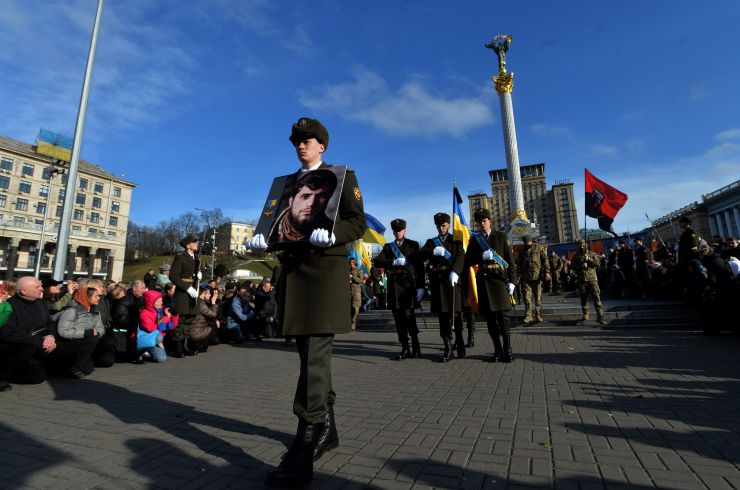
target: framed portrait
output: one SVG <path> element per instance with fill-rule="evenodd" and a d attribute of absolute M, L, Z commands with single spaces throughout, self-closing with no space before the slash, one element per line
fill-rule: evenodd
<path fill-rule="evenodd" d="M 308 241 L 313 230 L 320 228 L 333 232 L 346 173 L 347 166 L 323 166 L 317 169 L 305 172 L 299 172 L 274 179 L 256 227 L 255 234 L 261 234 L 266 237 L 268 247 L 274 249 L 292 242 Z"/>

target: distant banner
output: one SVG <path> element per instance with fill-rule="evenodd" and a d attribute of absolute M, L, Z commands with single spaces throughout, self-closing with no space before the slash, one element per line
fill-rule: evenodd
<path fill-rule="evenodd" d="M 71 158 L 71 151 L 73 144 L 73 139 L 69 137 L 43 129 L 41 129 L 38 134 L 36 143 L 37 149 L 37 153 L 48 156 L 55 159 L 69 162 Z"/>
<path fill-rule="evenodd" d="M 612 226 L 614 220 L 617 214 L 627 201 L 628 195 L 598 179 L 591 174 L 588 169 L 585 169 L 585 203 L 586 215 L 598 219 L 599 228 L 616 236 Z"/>

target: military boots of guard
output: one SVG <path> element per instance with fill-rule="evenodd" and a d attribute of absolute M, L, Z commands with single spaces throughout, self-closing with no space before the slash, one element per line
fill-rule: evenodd
<path fill-rule="evenodd" d="M 466 348 L 463 339 L 462 331 L 458 333 L 456 333 L 456 345 L 457 357 L 461 359 L 465 357 L 466 355 Z"/>
<path fill-rule="evenodd" d="M 418 334 L 414 333 L 412 334 L 411 335 L 411 342 L 412 346 L 411 357 L 414 358 L 421 358 L 420 343 L 419 344 Z"/>
<path fill-rule="evenodd" d="M 338 435 L 334 415 L 333 407 L 331 404 L 326 413 L 323 427 L 319 435 L 316 446 L 314 450 L 313 457 L 314 461 L 318 460 L 324 453 L 339 446 Z"/>
<path fill-rule="evenodd" d="M 400 353 L 397 357 L 397 360 L 402 361 L 412 356 L 410 349 L 409 351 L 409 346 L 407 342 L 402 345 L 402 349 Z"/>
<path fill-rule="evenodd" d="M 455 355 L 454 354 L 454 350 L 449 339 L 445 338 L 443 340 L 444 345 L 444 349 L 443 354 L 439 361 L 439 362 L 444 363 L 448 362 L 454 359 Z"/>
<path fill-rule="evenodd" d="M 525 315 L 524 319 L 522 320 L 523 324 L 528 324 L 533 322 L 533 319 L 530 313 L 528 311 Z"/>
<path fill-rule="evenodd" d="M 466 347 L 469 348 L 473 348 L 475 345 L 475 330 L 474 326 L 469 325 L 468 328 L 467 343 Z"/>
<path fill-rule="evenodd" d="M 501 362 L 507 363 L 511 363 L 514 359 L 511 345 L 510 334 L 506 332 L 503 336 L 503 354 L 501 357 Z"/>
<path fill-rule="evenodd" d="M 601 325 L 605 325 L 607 324 L 604 313 L 603 309 L 599 308 L 601 309 L 597 309 L 597 322 Z"/>
<path fill-rule="evenodd" d="M 582 321 L 585 321 L 589 320 L 589 311 L 588 307 L 583 307 L 582 310 L 583 314 L 582 319 Z"/>
<path fill-rule="evenodd" d="M 313 467 L 314 453 L 320 435 L 323 431 L 324 424 L 310 424 L 303 421 L 299 421 L 297 432 L 292 444 L 278 468 L 269 473 L 265 481 L 266 485 L 285 487 L 303 487 L 309 484 L 313 478 Z"/>
<path fill-rule="evenodd" d="M 535 323 L 540 323 L 544 322 L 544 319 L 542 315 L 541 310 L 537 310 L 535 318 Z"/>

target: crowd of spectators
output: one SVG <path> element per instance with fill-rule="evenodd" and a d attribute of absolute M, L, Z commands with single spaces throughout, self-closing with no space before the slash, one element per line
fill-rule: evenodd
<path fill-rule="evenodd" d="M 12 390 L 12 383 L 34 384 L 44 382 L 49 374 L 81 378 L 88 376 L 97 368 L 106 368 L 122 362 L 140 364 L 165 362 L 170 357 L 181 357 L 206 352 L 210 346 L 222 343 L 241 344 L 248 341 L 281 335 L 274 289 L 270 278 L 257 283 L 214 280 L 199 286 L 195 315 L 188 319 L 188 348 L 183 352 L 178 352 L 172 339 L 180 321 L 174 298 L 174 285 L 168 280 L 169 264 L 161 265 L 159 275 L 150 269 L 142 280 L 134 280 L 130 284 L 86 278 L 62 283 L 49 278 L 40 280 L 31 276 L 5 280 L 0 285 L 0 392 Z"/>

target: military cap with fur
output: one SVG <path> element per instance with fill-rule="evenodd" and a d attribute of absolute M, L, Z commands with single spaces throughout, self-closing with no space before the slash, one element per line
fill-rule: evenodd
<path fill-rule="evenodd" d="M 686 223 L 690 225 L 692 224 L 692 220 L 686 216 L 682 216 L 678 221 L 680 222 L 678 223 Z"/>
<path fill-rule="evenodd" d="M 195 235 L 191 234 L 190 234 L 185 237 L 179 242 L 182 247 L 186 247 L 189 244 L 194 242 L 198 242 L 199 240 Z"/>
<path fill-rule="evenodd" d="M 436 226 L 440 225 L 444 223 L 450 223 L 450 215 L 440 212 L 434 215 L 434 222 Z"/>
<path fill-rule="evenodd" d="M 325 148 L 328 148 L 329 136 L 327 129 L 322 124 L 320 120 L 302 117 L 297 122 L 292 125 L 292 130 L 289 139 L 294 146 L 300 142 L 314 137 L 319 143 L 323 144 Z"/>
<path fill-rule="evenodd" d="M 407 225 L 406 221 L 402 219 L 398 218 L 391 221 L 391 229 L 394 231 L 398 231 L 406 229 Z"/>
<path fill-rule="evenodd" d="M 490 220 L 492 216 L 490 210 L 483 208 L 479 208 L 474 211 L 474 219 L 477 220 L 481 220 L 486 218 Z"/>

